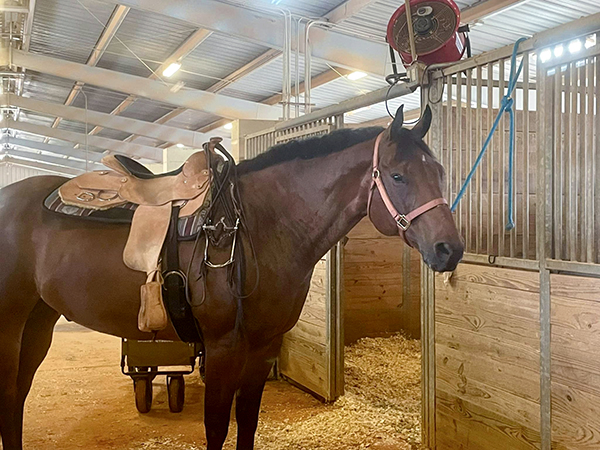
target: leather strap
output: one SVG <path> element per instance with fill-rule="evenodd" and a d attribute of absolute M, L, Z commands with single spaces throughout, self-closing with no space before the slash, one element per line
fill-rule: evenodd
<path fill-rule="evenodd" d="M 441 205 L 448 205 L 447 200 L 443 198 L 439 198 L 432 200 L 417 208 L 405 215 L 399 213 L 393 204 L 381 179 L 381 174 L 379 168 L 379 149 L 381 141 L 383 137 L 383 132 L 376 138 L 373 155 L 372 176 L 372 181 L 368 199 L 368 215 L 372 222 L 370 211 L 371 209 L 372 199 L 375 189 L 377 189 L 388 211 L 398 226 L 399 235 L 403 238 L 407 245 L 412 246 L 406 238 L 405 233 L 409 228 L 413 220 L 425 213 Z"/>

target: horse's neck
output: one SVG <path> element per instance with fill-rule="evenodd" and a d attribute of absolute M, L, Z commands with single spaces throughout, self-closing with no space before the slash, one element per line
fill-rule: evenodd
<path fill-rule="evenodd" d="M 302 261 L 311 267 L 366 215 L 372 153 L 372 140 L 324 157 L 307 160 L 296 159 L 248 174 L 241 178 L 244 194 L 244 203 L 251 220 L 266 245 L 277 245 L 278 251 L 290 254 L 297 262 Z"/>

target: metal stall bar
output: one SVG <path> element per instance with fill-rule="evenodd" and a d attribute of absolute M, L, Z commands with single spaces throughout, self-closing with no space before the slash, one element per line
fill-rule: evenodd
<path fill-rule="evenodd" d="M 549 245 L 552 241 L 552 213 L 551 209 L 552 194 L 553 154 L 552 150 L 553 137 L 550 131 L 553 125 L 552 105 L 560 105 L 560 98 L 553 97 L 552 79 L 544 73 L 545 69 L 537 64 L 537 78 L 538 132 L 539 138 L 537 143 L 538 147 L 537 163 L 538 167 L 537 187 L 536 192 L 538 198 L 536 212 L 538 226 L 536 230 L 537 238 L 537 252 L 539 260 L 540 280 L 540 420 L 541 450 L 552 450 L 552 426 L 551 405 L 552 401 L 551 378 L 551 316 L 550 273 L 546 265 Z"/>
<path fill-rule="evenodd" d="M 487 231 L 487 253 L 490 255 L 494 253 L 494 182 L 493 184 L 494 176 L 494 141 L 493 138 L 490 142 L 488 151 L 486 156 L 487 160 L 487 194 L 488 198 Z M 487 108 L 486 112 L 487 116 L 487 131 L 491 130 L 493 122 L 493 70 L 494 66 L 491 62 L 487 64 Z"/>
<path fill-rule="evenodd" d="M 454 196 L 454 183 L 455 179 L 453 167 L 453 132 L 454 134 L 453 121 L 454 110 L 453 103 L 453 80 L 451 75 L 446 78 L 447 102 L 446 110 L 447 118 L 447 122 L 446 124 L 447 128 L 446 132 L 447 136 L 446 142 L 447 148 L 446 152 L 447 156 L 446 163 L 447 171 L 446 175 L 447 181 L 447 198 L 451 200 Z M 440 152 L 444 151 L 441 147 Z"/>
<path fill-rule="evenodd" d="M 594 105 L 593 101 L 594 97 L 593 87 L 594 83 L 594 64 L 595 58 L 590 58 L 586 66 L 587 70 L 586 74 L 587 82 L 587 86 L 585 86 L 586 105 L 585 144 L 583 167 L 585 168 L 584 194 L 585 200 L 585 211 L 584 230 L 586 243 L 582 257 L 584 262 L 594 262 L 593 252 L 594 240 L 594 194 L 593 190 L 594 178 L 594 167 L 593 162 L 594 154 L 593 150 L 594 114 Z M 600 111 L 596 113 L 600 115 Z"/>
<path fill-rule="evenodd" d="M 457 79 L 456 90 L 457 88 L 456 100 L 457 104 L 456 109 L 456 124 L 455 128 L 456 132 L 456 146 L 457 156 L 456 165 L 457 193 L 463 183 L 463 135 L 462 131 L 463 125 L 463 93 L 462 89 L 463 85 L 462 76 L 462 71 L 456 74 Z M 457 209 L 457 225 L 460 233 L 464 233 L 464 224 L 463 219 L 464 209 L 464 202 L 460 202 Z"/>
<path fill-rule="evenodd" d="M 477 197 L 476 209 L 477 213 L 476 228 L 476 237 L 475 252 L 478 254 L 482 253 L 483 249 L 483 238 L 484 223 L 483 180 L 482 170 L 479 170 L 476 175 Z M 476 130 L 475 145 L 475 149 L 479 148 L 483 144 L 482 139 L 482 128 L 483 124 L 482 109 L 482 90 L 483 68 L 478 65 L 476 75 L 476 109 L 475 126 Z M 472 161 L 469 163 L 472 165 Z"/>
<path fill-rule="evenodd" d="M 505 232 L 506 218 L 506 188 L 505 184 L 506 164 L 506 123 L 505 116 L 503 113 L 498 130 L 498 166 L 499 170 L 498 175 L 499 184 L 498 193 L 499 197 L 498 225 L 498 250 L 497 254 L 500 256 L 506 256 L 505 246 L 506 230 Z M 499 84 L 498 101 L 500 106 L 505 93 L 505 59 L 499 60 Z"/>
<path fill-rule="evenodd" d="M 466 102 L 465 106 L 466 118 L 465 122 L 466 126 L 465 133 L 465 144 L 466 148 L 465 155 L 465 162 L 466 168 L 465 173 L 467 173 L 473 165 L 472 125 L 472 81 L 473 69 L 466 70 Z M 468 202 L 465 207 L 466 211 L 466 218 L 465 222 L 466 234 L 466 247 L 467 251 L 472 251 L 473 213 L 474 215 L 474 195 L 475 189 L 470 185 L 467 191 Z"/>
<path fill-rule="evenodd" d="M 600 154 L 600 124 L 598 120 L 594 120 L 595 128 L 594 132 L 595 136 L 593 155 L 595 159 L 594 164 L 595 173 L 594 174 L 594 217 L 600 213 Z M 600 56 L 595 56 L 595 108 L 596 114 L 600 114 Z M 600 263 L 600 220 L 594 220 L 595 253 L 594 260 L 596 263 Z M 597 42 L 600 41 L 600 33 L 596 33 L 596 38 Z"/>
<path fill-rule="evenodd" d="M 553 141 L 555 168 L 554 185 L 553 189 L 554 193 L 554 200 L 553 207 L 554 221 L 557 226 L 554 235 L 554 246 L 553 257 L 557 259 L 561 259 L 563 254 L 563 240 L 562 231 L 563 215 L 562 213 L 564 185 L 563 178 L 564 156 L 562 148 L 562 141 L 564 121 L 562 120 L 563 116 L 563 102 L 562 98 L 563 92 L 563 76 L 560 70 L 553 75 L 554 83 L 554 89 L 555 107 L 553 108 L 554 114 L 554 143 Z M 538 139 L 544 139 L 538 127 Z M 556 166 L 559 168 L 557 171 Z"/>
<path fill-rule="evenodd" d="M 523 55 L 524 60 L 523 73 L 523 153 L 522 198 L 522 257 L 526 259 L 529 257 L 530 210 L 530 157 L 529 153 L 530 149 L 529 143 L 530 139 L 530 127 L 529 96 L 530 60 L 531 54 L 528 52 Z"/>

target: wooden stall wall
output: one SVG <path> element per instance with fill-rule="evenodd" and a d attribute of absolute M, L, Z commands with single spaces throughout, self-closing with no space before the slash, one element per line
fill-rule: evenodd
<path fill-rule="evenodd" d="M 513 450 L 538 449 L 540 444 L 539 306 L 539 273 L 461 264 L 452 277 L 449 284 L 445 284 L 442 276 L 437 276 L 435 281 L 436 419 L 436 450 Z"/>
<path fill-rule="evenodd" d="M 343 269 L 344 285 L 345 343 L 349 344 L 363 337 L 376 337 L 388 335 L 395 332 L 405 332 L 409 337 L 420 338 L 420 255 L 413 249 L 409 249 L 409 254 L 405 255 L 405 245 L 399 237 L 386 237 L 379 233 L 368 219 L 363 219 L 349 234 L 344 249 L 344 262 Z M 406 275 L 407 283 L 403 280 Z"/>
<path fill-rule="evenodd" d="M 278 364 L 280 373 L 292 381 L 323 398 L 329 401 L 329 370 L 328 366 L 329 356 L 328 348 L 327 305 L 328 299 L 327 288 L 328 284 L 327 263 L 325 257 L 316 265 L 311 282 L 311 287 L 299 320 L 295 327 L 285 334 Z"/>
<path fill-rule="evenodd" d="M 600 449 L 600 279 L 561 275 L 551 275 L 551 322 L 552 330 L 551 341 L 552 363 L 552 448 L 558 450 Z"/>

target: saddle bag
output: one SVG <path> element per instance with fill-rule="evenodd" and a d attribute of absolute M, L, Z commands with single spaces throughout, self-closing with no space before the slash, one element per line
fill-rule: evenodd
<path fill-rule="evenodd" d="M 141 305 L 138 317 L 138 326 L 141 332 L 155 332 L 165 329 L 168 323 L 167 312 L 164 305 L 162 296 L 163 282 L 161 272 L 157 269 L 149 274 L 146 283 L 140 287 L 141 295 Z"/>

